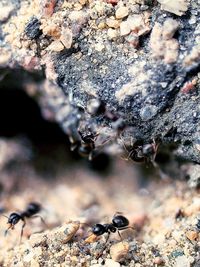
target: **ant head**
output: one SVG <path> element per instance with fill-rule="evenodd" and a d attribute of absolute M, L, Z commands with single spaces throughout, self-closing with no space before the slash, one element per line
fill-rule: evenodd
<path fill-rule="evenodd" d="M 20 219 L 22 219 L 21 215 L 17 213 L 11 213 L 8 219 L 8 222 L 7 223 L 11 225 L 12 226 L 13 226 L 18 223 Z"/>
<path fill-rule="evenodd" d="M 104 225 L 100 224 L 95 224 L 92 228 L 92 232 L 94 235 L 99 236 L 105 233 L 106 231 L 106 229 Z"/>
<path fill-rule="evenodd" d="M 82 135 L 82 141 L 87 144 L 93 143 L 94 141 L 94 134 L 92 133 L 87 133 L 89 134 Z"/>
<path fill-rule="evenodd" d="M 87 130 L 85 130 L 85 132 L 78 131 L 82 141 L 83 142 L 86 144 L 94 144 L 95 137 L 98 135 L 89 129 Z"/>
<path fill-rule="evenodd" d="M 41 209 L 41 205 L 38 203 L 33 202 L 29 203 L 27 207 L 27 211 L 31 213 L 36 213 L 40 211 Z"/>
<path fill-rule="evenodd" d="M 112 220 L 113 225 L 117 228 L 121 228 L 125 227 L 129 225 L 129 222 L 127 218 L 121 215 L 115 215 Z"/>

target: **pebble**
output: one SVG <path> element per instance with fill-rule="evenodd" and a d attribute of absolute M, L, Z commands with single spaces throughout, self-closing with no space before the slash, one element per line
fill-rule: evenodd
<path fill-rule="evenodd" d="M 197 188 L 199 183 L 200 183 L 200 166 L 196 164 L 197 165 L 191 165 L 187 171 L 187 174 L 189 177 L 188 185 L 192 188 Z M 199 152 L 200 151 L 200 147 L 199 140 L 197 140 L 196 148 Z"/>
<path fill-rule="evenodd" d="M 108 26 L 108 27 L 116 29 L 119 28 L 120 24 L 118 20 L 112 18 L 108 18 L 106 21 L 106 23 Z"/>
<path fill-rule="evenodd" d="M 118 35 L 118 34 L 117 30 L 116 30 L 109 28 L 107 32 L 108 38 L 111 39 L 115 39 Z"/>
<path fill-rule="evenodd" d="M 184 255 L 182 256 L 177 257 L 176 262 L 174 266 L 175 267 L 190 267 L 191 266 L 190 263 L 189 259 Z"/>
<path fill-rule="evenodd" d="M 164 23 L 163 27 L 163 31 L 162 33 L 163 39 L 168 40 L 166 39 L 171 39 L 174 35 L 176 31 L 177 31 L 179 27 L 179 23 L 175 20 L 171 18 L 168 18 Z"/>
<path fill-rule="evenodd" d="M 65 224 L 62 226 L 58 228 L 57 227 L 54 231 L 53 230 L 49 236 L 49 240 L 50 238 L 53 243 L 53 241 L 56 237 L 58 243 L 58 239 L 60 242 L 60 243 L 64 244 L 71 240 L 72 238 L 78 230 L 80 226 L 80 222 L 71 222 L 66 224 Z M 52 240 L 51 238 L 52 235 Z"/>
<path fill-rule="evenodd" d="M 115 244 L 110 247 L 110 253 L 112 260 L 114 260 L 116 262 L 120 262 L 124 261 L 128 253 L 129 249 L 129 244 L 130 243 L 122 241 L 124 242 L 120 242 Z"/>
<path fill-rule="evenodd" d="M 71 48 L 73 39 L 72 32 L 69 28 L 63 28 L 61 34 L 60 40 L 67 49 Z"/>
<path fill-rule="evenodd" d="M 135 48 L 137 48 L 139 45 L 139 39 L 138 35 L 133 32 L 131 32 L 127 37 L 126 35 L 125 40 L 131 45 Z"/>
<path fill-rule="evenodd" d="M 121 19 L 128 16 L 129 12 L 128 8 L 124 6 L 119 7 L 116 11 L 116 15 L 115 13 L 117 19 Z"/>
<path fill-rule="evenodd" d="M 153 118 L 154 115 L 155 117 L 156 113 L 157 115 L 158 109 L 155 105 L 150 105 L 150 104 L 148 105 L 144 105 L 142 109 L 140 111 L 140 116 L 143 121 L 147 121 Z"/>
<path fill-rule="evenodd" d="M 9 17 L 11 13 L 14 9 L 14 6 L 9 5 L 5 6 L 0 5 L 0 22 L 2 22 L 6 21 Z"/>
<path fill-rule="evenodd" d="M 119 263 L 114 261 L 115 260 L 109 259 L 108 258 L 105 262 L 105 267 L 120 267 L 120 264 Z"/>
<path fill-rule="evenodd" d="M 159 265 L 163 265 L 164 264 L 164 260 L 160 257 L 156 257 L 154 261 L 154 264 Z"/>
<path fill-rule="evenodd" d="M 166 11 L 170 12 L 179 16 L 185 15 L 184 14 L 187 10 L 189 6 L 189 1 L 183 0 L 175 0 L 177 1 L 171 0 L 158 0 L 158 1 L 161 5 L 161 9 L 165 10 Z"/>
<path fill-rule="evenodd" d="M 64 48 L 63 44 L 58 40 L 53 41 L 48 47 L 48 50 L 56 52 L 59 52 L 63 50 Z"/>
<path fill-rule="evenodd" d="M 120 35 L 123 36 L 128 35 L 131 31 L 129 23 L 126 21 L 124 21 L 120 23 Z"/>
<path fill-rule="evenodd" d="M 56 5 L 57 0 L 44 0 L 42 1 L 41 2 L 42 10 L 42 14 L 45 16 L 52 16 L 53 12 L 54 14 L 54 9 Z"/>
<path fill-rule="evenodd" d="M 72 238 L 78 230 L 80 226 L 80 222 L 69 222 L 59 227 L 58 227 L 51 231 L 42 233 L 43 234 L 35 234 L 31 236 L 30 241 L 32 247 L 36 247 L 40 245 L 40 246 L 44 246 L 47 244 L 49 245 L 54 243 L 56 239 L 56 244 L 59 245 L 65 244 L 72 239 Z M 48 236 L 47 234 L 48 232 Z"/>
<path fill-rule="evenodd" d="M 119 0 L 107 0 L 107 3 L 109 3 L 113 5 L 116 5 L 117 4 Z"/>
<path fill-rule="evenodd" d="M 102 43 L 97 43 L 95 46 L 95 50 L 99 51 L 97 52 L 102 52 L 105 48 L 104 44 Z"/>
<path fill-rule="evenodd" d="M 188 231 L 186 232 L 186 236 L 189 240 L 193 241 L 197 239 L 198 237 L 198 233 L 195 231 L 190 230 L 192 231 Z"/>
<path fill-rule="evenodd" d="M 99 237 L 93 234 L 90 234 L 92 235 L 88 235 L 90 236 L 85 239 L 85 243 L 92 243 L 96 242 L 99 238 Z"/>
<path fill-rule="evenodd" d="M 147 34 L 150 30 L 150 27 L 148 21 L 148 16 L 146 17 L 140 14 L 135 14 L 133 15 L 128 17 L 127 22 L 128 23 L 131 30 L 139 36 Z"/>
<path fill-rule="evenodd" d="M 28 38 L 32 40 L 35 39 L 37 39 L 42 33 L 42 31 L 40 29 L 41 24 L 37 17 L 34 17 L 34 15 L 26 25 L 25 28 L 25 32 Z"/>

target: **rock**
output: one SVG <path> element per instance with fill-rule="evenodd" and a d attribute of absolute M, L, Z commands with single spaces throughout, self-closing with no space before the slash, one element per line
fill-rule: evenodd
<path fill-rule="evenodd" d="M 80 226 L 80 222 L 70 222 L 54 230 L 50 236 L 49 238 L 50 240 L 52 235 L 52 241 L 51 239 L 52 243 L 54 239 L 55 239 L 61 243 L 64 244 L 71 240 L 74 235 L 75 235 L 78 230 Z"/>
<path fill-rule="evenodd" d="M 117 19 L 121 19 L 128 16 L 129 12 L 128 8 L 124 6 L 122 6 L 117 9 L 115 14 Z"/>
<path fill-rule="evenodd" d="M 126 21 L 122 21 L 120 24 L 120 35 L 123 36 L 128 35 L 131 31 L 129 23 Z"/>
<path fill-rule="evenodd" d="M 33 16 L 30 20 L 25 26 L 25 33 L 29 39 L 34 40 L 32 39 L 37 39 L 42 33 L 41 29 L 40 31 L 40 26 L 41 24 L 39 20 L 37 20 L 39 19 Z"/>
<path fill-rule="evenodd" d="M 117 38 L 118 34 L 118 32 L 116 30 L 112 29 L 108 29 L 107 33 L 109 38 L 112 39 Z"/>
<path fill-rule="evenodd" d="M 198 233 L 195 231 L 187 231 L 186 233 L 186 237 L 191 241 L 195 241 L 198 237 Z"/>
<path fill-rule="evenodd" d="M 76 233 L 78 230 L 80 226 L 80 223 L 78 222 L 70 222 L 65 224 L 60 227 L 55 228 L 53 231 L 42 234 L 35 234 L 31 236 L 30 241 L 33 247 L 49 245 L 52 245 L 56 240 L 56 245 L 59 246 L 60 246 L 63 244 L 65 244 L 72 239 L 72 238 Z"/>
<path fill-rule="evenodd" d="M 115 260 L 110 259 L 106 259 L 105 263 L 105 267 L 120 267 L 120 264 L 119 263 L 114 261 Z"/>
<path fill-rule="evenodd" d="M 68 28 L 63 28 L 61 32 L 61 34 L 60 41 L 62 42 L 66 49 L 67 49 L 71 48 L 73 39 L 72 31 Z"/>
<path fill-rule="evenodd" d="M 13 5 L 9 5 L 5 6 L 4 5 L 0 3 L 0 22 L 5 22 L 9 17 L 11 13 L 14 9 L 14 6 Z"/>
<path fill-rule="evenodd" d="M 149 19 L 149 15 L 147 12 L 145 15 L 141 14 L 136 14 L 128 17 L 127 22 L 128 23 L 131 30 L 132 31 L 139 36 L 147 34 L 150 30 Z"/>
<path fill-rule="evenodd" d="M 182 256 L 180 256 L 176 258 L 175 267 L 190 267 L 191 266 L 190 263 L 189 259 L 184 255 Z"/>
<path fill-rule="evenodd" d="M 65 48 L 62 43 L 58 40 L 54 41 L 47 47 L 48 50 L 56 52 L 60 52 L 61 51 Z"/>
<path fill-rule="evenodd" d="M 152 31 L 151 36 L 150 43 L 153 55 L 153 57 L 158 58 L 163 58 L 166 63 L 171 63 L 175 62 L 178 56 L 178 51 L 179 45 L 177 40 L 173 38 L 172 38 L 178 28 L 178 24 L 175 20 L 171 19 L 167 19 L 162 27 L 159 23 L 156 23 Z"/>
<path fill-rule="evenodd" d="M 90 128 L 94 135 L 98 132 L 98 137 L 94 141 L 94 146 L 103 151 L 111 151 L 110 146 L 120 148 L 112 154 L 121 155 L 126 152 L 123 143 L 130 149 L 135 145 L 156 140 L 159 144 L 160 151 L 164 147 L 177 158 L 181 158 L 200 164 L 200 152 L 198 148 L 199 116 L 199 79 L 198 75 L 200 54 L 199 43 L 199 2 L 180 0 L 176 1 L 168 0 L 152 1 L 124 1 L 64 1 L 32 1 L 29 6 L 27 0 L 10 1 L 16 9 L 11 13 L 8 21 L 1 22 L 0 38 L 2 67 L 15 70 L 16 66 L 20 66 L 27 71 L 36 70 L 40 72 L 44 68 L 46 78 L 57 85 L 55 90 L 62 91 L 62 103 L 55 100 L 46 102 L 55 102 L 52 109 L 55 118 L 60 118 L 59 113 L 62 113 L 62 118 L 59 122 L 65 133 L 69 135 L 69 139 L 73 140 L 72 133 L 77 136 L 86 129 Z M 92 97 L 104 103 L 106 107 L 102 114 L 94 115 L 88 113 L 87 106 Z M 118 118 L 124 122 L 124 129 L 113 129 L 112 124 Z M 181 90 L 188 82 L 190 86 L 191 79 L 197 81 L 192 90 Z M 110 141 L 104 142 L 96 142 L 105 139 Z M 8 2 L 4 1 L 4 6 L 9 6 Z M 187 16 L 182 16 L 189 9 Z M 175 14 L 173 18 L 169 12 Z M 47 99 L 52 96 L 46 94 Z M 6 58 L 6 54 L 12 55 Z M 175 143 L 175 146 L 168 145 Z"/>
<path fill-rule="evenodd" d="M 119 21 L 113 18 L 109 18 L 106 20 L 106 25 L 107 23 L 108 27 L 116 29 L 119 28 L 120 24 Z"/>
<path fill-rule="evenodd" d="M 57 0 L 43 0 L 45 1 L 40 1 L 41 6 L 42 10 L 42 14 L 45 16 L 47 16 L 51 17 L 53 14 L 55 6 L 56 6 Z"/>
<path fill-rule="evenodd" d="M 115 244 L 110 247 L 110 252 L 112 260 L 116 262 L 121 262 L 125 260 L 129 251 L 129 243 L 124 241 L 122 242 L 120 242 Z"/>
<path fill-rule="evenodd" d="M 99 237 L 93 234 L 90 234 L 92 235 L 88 235 L 90 236 L 86 238 L 84 242 L 88 243 L 92 243 L 97 241 L 99 238 Z"/>
<path fill-rule="evenodd" d="M 154 261 L 154 264 L 159 265 L 164 265 L 165 262 L 164 261 L 161 257 L 156 257 Z"/>
<path fill-rule="evenodd" d="M 178 21 L 177 21 L 174 19 L 169 18 L 164 22 L 162 36 L 164 40 L 165 38 L 165 40 L 173 38 L 173 37 L 175 33 L 178 29 L 179 28 L 179 24 Z"/>
<path fill-rule="evenodd" d="M 188 171 L 187 169 L 187 174 L 189 177 L 188 185 L 192 188 L 196 188 L 200 187 L 200 166 L 196 164 L 194 165 L 190 165 Z"/>
<path fill-rule="evenodd" d="M 171 0 L 158 0 L 159 3 L 161 3 L 161 8 L 166 11 L 173 13 L 179 16 L 182 16 L 187 10 L 189 5 L 189 1 L 185 0 L 179 0 L 175 1 Z"/>

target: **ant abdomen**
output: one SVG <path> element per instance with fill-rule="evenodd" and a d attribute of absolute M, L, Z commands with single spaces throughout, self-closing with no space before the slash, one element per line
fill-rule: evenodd
<path fill-rule="evenodd" d="M 117 228 L 121 228 L 125 227 L 129 225 L 129 222 L 127 218 L 121 215 L 117 215 L 113 217 L 112 221 L 113 225 Z"/>

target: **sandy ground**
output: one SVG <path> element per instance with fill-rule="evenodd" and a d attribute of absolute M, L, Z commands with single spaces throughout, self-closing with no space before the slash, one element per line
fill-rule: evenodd
<path fill-rule="evenodd" d="M 156 266 L 160 265 L 167 266 L 199 266 L 199 241 L 200 235 L 197 226 L 197 218 L 200 211 L 200 199 L 198 191 L 189 189 L 187 183 L 174 178 L 166 181 L 156 177 L 149 177 L 135 164 L 118 159 L 114 161 L 106 173 L 99 173 L 90 169 L 86 161 L 79 160 L 74 162 L 70 160 L 70 155 L 65 155 L 62 160 L 55 157 L 39 160 L 40 164 L 31 162 L 17 163 L 9 172 L 2 168 L 1 177 L 4 188 L 1 194 L 1 206 L 3 214 L 9 216 L 10 212 L 23 210 L 29 202 L 34 201 L 41 203 L 43 207 L 41 214 L 48 227 L 44 226 L 38 218 L 27 220 L 21 244 L 20 237 L 21 221 L 17 224 L 16 228 L 4 238 L 4 232 L 7 227 L 7 218 L 1 215 L 0 230 L 1 237 L 0 244 L 0 266 L 109 266 Z M 98 238 L 94 238 L 86 244 L 87 237 L 91 235 L 91 226 L 95 223 L 110 223 L 115 212 L 122 212 L 129 220 L 134 229 L 122 231 L 122 241 L 117 234 L 112 234 L 99 260 L 98 255 L 102 252 L 105 242 L 106 234 Z M 74 231 L 66 243 L 61 235 L 60 240 L 55 233 L 62 233 L 63 229 L 69 225 L 69 221 L 72 221 L 71 226 L 75 228 L 76 221 L 85 222 L 89 225 L 78 225 L 79 231 Z M 142 169 L 149 169 L 143 164 Z M 65 232 L 65 237 L 70 234 Z M 42 242 L 45 236 L 46 241 Z"/>

